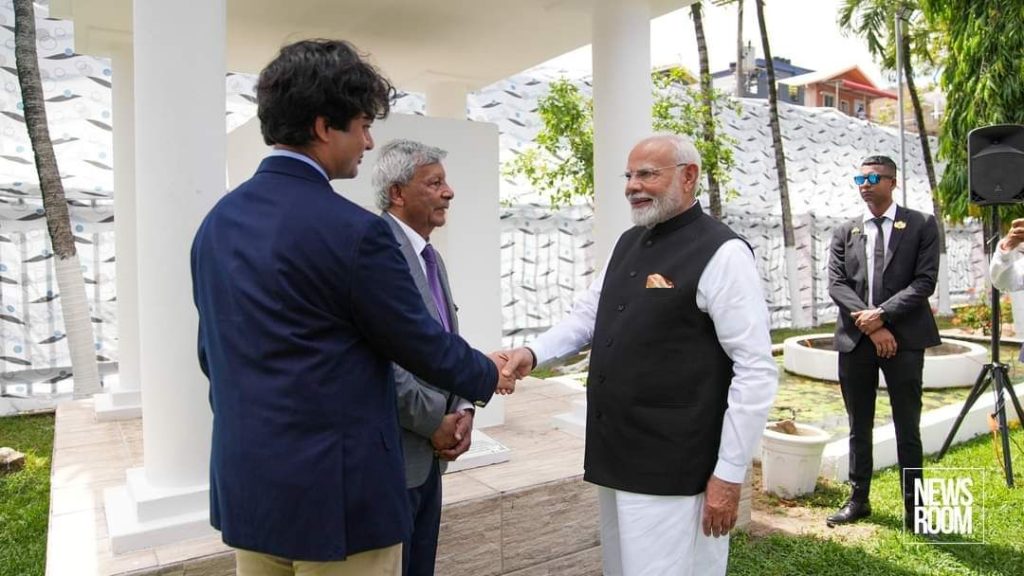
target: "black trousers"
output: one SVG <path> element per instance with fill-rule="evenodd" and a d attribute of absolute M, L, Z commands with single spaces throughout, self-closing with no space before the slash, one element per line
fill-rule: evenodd
<path fill-rule="evenodd" d="M 868 501 L 873 468 L 872 443 L 879 368 L 884 374 L 893 415 L 897 447 L 898 462 L 901 470 L 901 483 L 906 513 L 911 513 L 914 502 L 914 480 L 920 478 L 923 459 L 920 432 L 922 377 L 924 350 L 898 350 L 894 358 L 886 359 L 878 357 L 874 345 L 865 334 L 852 352 L 839 354 L 839 379 L 850 427 L 849 477 L 853 487 L 853 500 Z"/>

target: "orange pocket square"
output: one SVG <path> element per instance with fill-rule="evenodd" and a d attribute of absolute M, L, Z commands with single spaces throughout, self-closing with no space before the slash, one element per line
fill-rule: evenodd
<path fill-rule="evenodd" d="M 646 282 L 646 288 L 673 288 L 674 286 L 673 282 L 659 274 L 655 273 L 648 276 Z"/>

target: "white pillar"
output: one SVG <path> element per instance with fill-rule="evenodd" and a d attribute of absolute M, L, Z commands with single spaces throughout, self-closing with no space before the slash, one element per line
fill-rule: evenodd
<path fill-rule="evenodd" d="M 118 337 L 118 373 L 116 386 L 108 387 L 108 392 L 94 396 L 96 418 L 101 421 L 139 418 L 142 412 L 139 371 L 138 287 L 137 274 L 136 219 L 134 188 L 135 169 L 134 162 L 134 86 L 133 59 L 130 45 L 125 44 L 111 52 L 113 74 L 112 78 L 115 236 Z"/>
<path fill-rule="evenodd" d="M 143 392 L 144 467 L 127 471 L 128 485 L 105 491 L 108 526 L 114 553 L 208 534 L 208 465 L 212 417 L 208 403 L 208 382 L 199 370 L 196 355 L 197 315 L 192 302 L 189 259 L 190 245 L 198 223 L 225 190 L 225 70 L 226 0 L 181 0 L 177 2 L 135 1 L 133 7 L 135 76 L 136 174 L 135 182 L 137 214 L 140 378 L 145 384 Z"/>
<path fill-rule="evenodd" d="M 498 144 L 496 140 L 492 149 L 480 150 L 481 156 L 478 160 L 482 165 L 493 166 L 495 185 L 491 194 L 459 189 L 457 174 L 448 176 L 455 192 L 452 211 L 445 226 L 432 232 L 431 241 L 444 256 L 450 280 L 460 308 L 460 333 L 471 345 L 486 352 L 500 349 L 502 332 L 500 262 L 495 256 L 500 253 L 499 201 L 497 181 L 499 174 Z M 447 467 L 450 472 L 508 461 L 511 457 L 509 449 L 480 429 L 505 424 L 505 398 L 495 394 L 486 407 L 477 410 L 474 420 L 473 441 L 469 452 Z M 443 82 L 429 86 L 426 92 L 426 109 L 428 116 L 449 118 L 466 122 L 468 85 L 458 82 Z"/>
<path fill-rule="evenodd" d="M 620 176 L 625 170 L 629 152 L 636 142 L 651 133 L 652 94 L 650 48 L 650 27 L 651 11 L 646 0 L 597 0 L 593 10 L 593 78 L 594 110 L 595 264 L 602 266 L 621 233 L 632 225 L 628 206 L 624 198 L 625 183 Z"/>
<path fill-rule="evenodd" d="M 457 286 L 458 303 L 463 312 L 459 315 L 461 335 L 473 346 L 486 352 L 501 348 L 501 310 L 500 261 L 492 256 L 500 252 L 499 199 L 497 195 L 481 194 L 471 190 L 461 190 L 452 182 L 455 193 L 452 215 L 445 226 L 434 231 L 430 240 L 444 256 L 452 283 Z M 431 85 L 426 92 L 426 111 L 429 116 L 466 121 L 467 84 L 455 82 L 445 82 Z M 486 408 L 478 411 L 474 420 L 476 429 L 504 424 L 504 398 L 495 395 Z M 498 173 L 499 159 L 494 157 L 495 179 L 500 177 Z"/>

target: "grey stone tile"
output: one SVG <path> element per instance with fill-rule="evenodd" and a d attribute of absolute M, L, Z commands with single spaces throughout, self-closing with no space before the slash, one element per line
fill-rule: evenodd
<path fill-rule="evenodd" d="M 445 506 L 442 513 L 435 574 L 447 576 L 493 576 L 502 574 L 502 507 L 500 497 L 492 497 Z"/>
<path fill-rule="evenodd" d="M 602 572 L 601 553 L 600 547 L 596 546 L 567 556 L 551 560 L 538 565 L 506 573 L 506 576 L 600 576 Z"/>
<path fill-rule="evenodd" d="M 234 576 L 236 568 L 235 555 L 234 551 L 223 553 L 187 561 L 184 564 L 184 576 Z"/>
<path fill-rule="evenodd" d="M 502 500 L 502 552 L 503 566 L 507 572 L 537 565 L 599 545 L 599 513 L 596 488 L 578 479 L 565 481 L 560 481 L 505 494 Z"/>

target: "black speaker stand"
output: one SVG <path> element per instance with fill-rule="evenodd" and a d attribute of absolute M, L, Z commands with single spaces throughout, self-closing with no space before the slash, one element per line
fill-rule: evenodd
<path fill-rule="evenodd" d="M 996 418 L 1002 446 L 1005 479 L 1008 487 L 1014 487 L 1009 435 L 1006 416 L 1005 395 L 1009 396 L 1013 404 L 1020 422 L 1024 425 L 1024 411 L 1009 379 L 1007 365 L 1000 362 L 1000 345 L 1001 327 L 999 291 L 992 286 L 991 291 L 991 362 L 983 366 L 973 386 L 938 455 L 938 459 L 942 459 L 948 450 L 962 422 L 974 404 L 991 383 L 996 397 L 993 414 Z M 987 252 L 990 257 L 998 248 L 997 244 L 1000 240 L 1000 224 L 997 205 L 991 205 L 990 241 L 986 242 Z"/>

